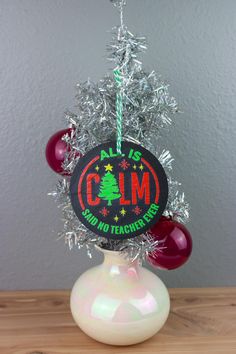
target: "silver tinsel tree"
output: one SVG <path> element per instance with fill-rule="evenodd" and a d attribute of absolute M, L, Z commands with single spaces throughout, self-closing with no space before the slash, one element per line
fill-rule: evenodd
<path fill-rule="evenodd" d="M 159 146 L 158 138 L 163 127 L 171 125 L 173 113 L 178 112 L 177 102 L 169 93 L 168 86 L 155 71 L 147 72 L 142 68 L 142 64 L 138 58 L 138 54 L 146 50 L 146 39 L 132 34 L 123 23 L 123 9 L 125 4 L 125 0 L 110 0 L 120 11 L 120 25 L 112 30 L 112 41 L 107 48 L 109 60 L 113 62 L 114 67 L 119 68 L 122 73 L 122 90 L 124 102 L 123 113 L 123 140 L 131 141 L 141 145 L 152 152 L 159 160 L 165 170 L 168 177 L 169 195 L 164 215 L 186 224 L 189 217 L 189 205 L 185 200 L 184 193 L 180 191 L 180 183 L 173 179 L 171 175 L 173 158 L 168 150 L 163 147 Z M 104 142 L 116 139 L 116 95 L 117 89 L 113 73 L 105 75 L 99 82 L 94 83 L 89 80 L 83 83 L 77 84 L 76 106 L 77 113 L 66 111 L 65 118 L 68 126 L 72 128 L 70 133 L 65 135 L 62 139 L 67 143 L 68 151 L 62 167 L 71 175 L 81 155 L 97 145 Z M 108 240 L 94 234 L 79 221 L 72 208 L 69 195 L 69 177 L 64 177 L 59 180 L 54 191 L 48 194 L 53 196 L 62 212 L 63 229 L 59 234 L 59 238 L 64 238 L 69 247 L 86 248 L 87 254 L 91 257 L 95 244 L 114 250 L 122 251 L 132 260 L 137 258 L 144 259 L 148 252 L 153 251 L 155 247 L 162 247 L 156 244 L 148 233 L 122 241 Z"/>

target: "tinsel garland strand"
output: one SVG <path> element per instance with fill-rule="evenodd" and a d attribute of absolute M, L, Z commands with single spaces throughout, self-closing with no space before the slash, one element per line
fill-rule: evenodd
<path fill-rule="evenodd" d="M 125 74 L 123 78 L 123 98 L 125 102 L 123 109 L 123 139 L 140 144 L 153 153 L 160 161 L 168 176 L 169 192 L 168 203 L 163 214 L 183 223 L 187 223 L 189 216 L 189 205 L 185 200 L 184 193 L 180 192 L 180 183 L 172 179 L 171 175 L 173 159 L 169 151 L 163 148 L 161 149 L 157 143 L 162 128 L 169 126 L 172 122 L 171 116 L 178 111 L 177 101 L 169 94 L 168 85 L 153 70 L 150 74 L 142 69 L 142 64 L 138 59 L 138 53 L 146 51 L 146 38 L 135 36 L 123 25 L 123 8 L 125 4 L 125 0 L 110 0 L 119 9 L 121 24 L 113 30 L 111 42 L 107 49 L 109 54 L 108 59 L 114 63 L 114 67 L 120 67 L 121 63 Z M 63 166 L 66 171 L 72 173 L 81 155 L 85 153 L 100 143 L 116 139 L 116 96 L 117 88 L 113 76 L 108 74 L 97 83 L 93 83 L 89 80 L 77 85 L 76 105 L 78 113 L 66 112 L 65 117 L 67 124 L 73 128 L 70 133 L 65 135 L 63 139 L 67 144 L 68 150 Z M 121 241 L 108 240 L 94 234 L 79 221 L 72 208 L 69 196 L 69 177 L 59 179 L 55 191 L 48 193 L 55 198 L 62 212 L 64 228 L 59 234 L 59 238 L 64 238 L 70 249 L 75 246 L 79 248 L 86 248 L 88 256 L 92 256 L 95 245 L 101 245 L 106 248 L 122 252 L 130 259 L 145 259 L 147 253 L 162 245 L 157 245 L 148 233 L 134 238 Z"/>

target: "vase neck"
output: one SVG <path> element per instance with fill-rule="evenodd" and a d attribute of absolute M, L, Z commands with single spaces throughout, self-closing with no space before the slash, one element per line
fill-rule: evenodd
<path fill-rule="evenodd" d="M 138 262 L 137 260 L 133 261 L 131 261 L 125 258 L 121 253 L 122 252 L 106 250 L 99 248 L 99 250 L 103 253 L 104 257 L 104 259 L 103 263 L 107 265 L 128 266 L 126 267 L 136 267 L 138 266 Z"/>
<path fill-rule="evenodd" d="M 104 257 L 104 260 L 102 265 L 104 272 L 104 274 L 109 274 L 110 277 L 115 278 L 117 279 L 121 277 L 127 281 L 132 279 L 132 281 L 137 281 L 139 278 L 139 271 L 140 271 L 139 267 L 138 260 L 136 260 L 132 262 L 127 259 L 119 252 L 106 250 L 99 248 L 99 250 L 103 253 Z"/>

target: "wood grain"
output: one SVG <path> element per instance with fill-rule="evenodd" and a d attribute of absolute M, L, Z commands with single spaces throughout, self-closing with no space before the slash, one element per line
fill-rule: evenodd
<path fill-rule="evenodd" d="M 199 289 L 171 289 L 171 312 L 165 327 L 153 338 L 141 344 L 128 347 L 114 347 L 101 344 L 87 337 L 74 323 L 70 313 L 69 304 L 69 291 L 36 291 L 4 292 L 0 293 L 0 354 L 86 354 L 90 353 L 103 354 L 149 353 L 176 354 L 209 354 L 213 353 L 236 354 L 236 288 L 203 288 Z"/>

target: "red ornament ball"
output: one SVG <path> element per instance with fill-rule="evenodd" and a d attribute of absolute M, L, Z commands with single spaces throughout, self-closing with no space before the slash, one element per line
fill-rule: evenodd
<path fill-rule="evenodd" d="M 191 236 L 189 232 L 185 226 L 178 222 L 170 219 L 166 217 L 162 216 L 158 222 L 148 231 L 155 241 L 156 240 L 160 241 L 160 242 L 155 251 L 150 253 L 147 257 L 147 261 L 152 265 L 159 268 L 164 269 L 170 270 L 178 268 L 186 262 L 190 256 L 192 251 L 192 241 Z"/>
<path fill-rule="evenodd" d="M 66 152 L 67 152 L 67 146 L 66 142 L 63 141 L 62 138 L 67 132 L 69 135 L 72 129 L 68 127 L 68 129 L 61 130 L 55 133 L 49 140 L 46 146 L 46 150 L 45 153 L 48 164 L 52 169 L 53 171 L 62 175 L 69 175 L 69 173 L 63 170 L 62 165 L 64 161 Z"/>

